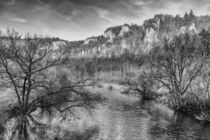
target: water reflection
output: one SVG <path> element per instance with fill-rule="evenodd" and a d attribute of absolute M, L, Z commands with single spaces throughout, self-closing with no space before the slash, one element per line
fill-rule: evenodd
<path fill-rule="evenodd" d="M 139 102 L 135 99 L 127 98 L 123 95 L 123 98 L 118 97 L 116 98 L 110 98 L 104 103 L 99 104 L 92 110 L 91 114 L 82 110 L 77 110 L 78 119 L 71 121 L 57 121 L 60 119 L 55 117 L 50 120 L 46 120 L 51 127 L 44 131 L 39 130 L 39 135 L 35 135 L 34 130 L 30 128 L 30 139 L 39 140 L 43 139 L 44 140 L 86 140 L 206 140 L 210 139 L 210 127 L 204 125 L 188 117 L 181 114 L 176 113 L 168 108 L 164 106 L 156 104 L 152 102 L 145 102 L 143 103 Z M 0 131 L 2 129 L 0 125 Z"/>
<path fill-rule="evenodd" d="M 69 120 L 72 116 L 68 115 L 68 119 L 63 120 L 61 116 L 61 114 L 54 114 L 56 115 L 50 117 L 47 115 L 43 115 L 42 117 L 34 115 L 37 121 L 38 119 L 40 123 L 41 124 L 35 124 L 37 123 L 30 120 L 30 116 L 23 115 L 13 118 L 5 124 L 1 123 L 0 132 L 0 140 L 92 140 L 92 137 L 97 135 L 99 131 L 99 128 L 95 125 L 89 123 L 92 121 L 86 120 L 85 120 L 83 116 L 87 118 L 88 113 L 79 108 L 74 111 L 76 112 L 75 113 L 79 112 L 77 116 L 82 118 L 74 118 L 74 120 Z"/>
<path fill-rule="evenodd" d="M 178 114 L 164 106 L 149 102 L 143 103 L 144 104 L 129 102 L 122 102 L 115 100 L 110 102 L 105 106 L 100 104 L 96 110 L 94 110 L 94 116 L 93 114 L 94 119 L 100 127 L 100 131 L 98 136 L 93 140 L 199 140 L 205 140 L 210 139 L 210 127 L 205 126 L 190 118 L 184 115 Z"/>

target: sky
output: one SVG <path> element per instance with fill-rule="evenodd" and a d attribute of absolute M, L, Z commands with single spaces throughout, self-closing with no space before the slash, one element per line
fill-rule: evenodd
<path fill-rule="evenodd" d="M 100 35 L 109 27 L 114 26 L 121 25 L 125 23 L 130 24 L 136 24 L 141 25 L 144 20 L 152 17 L 156 14 L 170 14 L 174 15 L 178 14 L 182 16 L 187 11 L 193 10 L 196 15 L 207 15 L 210 11 L 210 0 L 0 0 L 0 29 L 4 32 L 7 28 L 11 28 L 22 33 L 26 33 L 28 32 L 32 34 L 36 33 L 40 35 L 48 35 L 71 41 L 76 40 L 82 40 L 88 37 Z"/>

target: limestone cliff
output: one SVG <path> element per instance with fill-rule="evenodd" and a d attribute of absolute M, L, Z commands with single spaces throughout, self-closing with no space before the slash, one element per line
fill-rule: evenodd
<path fill-rule="evenodd" d="M 123 54 L 127 49 L 131 53 L 135 54 L 148 53 L 154 46 L 161 45 L 162 40 L 165 38 L 169 39 L 176 35 L 182 34 L 186 33 L 195 34 L 199 33 L 203 28 L 208 28 L 210 25 L 210 16 L 201 16 L 197 17 L 192 14 L 185 14 L 185 17 L 166 15 L 160 14 L 153 17 L 155 18 L 149 19 L 144 21 L 142 25 L 130 25 L 126 24 L 119 26 L 109 28 L 100 36 L 87 38 L 86 40 L 81 41 L 69 42 L 67 48 L 69 52 L 69 57 L 109 57 L 113 55 L 118 56 Z"/>

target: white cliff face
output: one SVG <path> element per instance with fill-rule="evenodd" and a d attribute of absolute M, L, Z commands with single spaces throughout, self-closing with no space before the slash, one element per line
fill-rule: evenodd
<path fill-rule="evenodd" d="M 161 20 L 158 16 L 157 18 L 156 16 L 155 21 L 153 24 L 153 26 L 155 29 L 159 29 L 160 27 L 160 20 Z M 165 19 L 161 19 L 163 20 Z"/>
<path fill-rule="evenodd" d="M 146 29 L 146 33 L 144 39 L 144 46 L 143 44 L 144 47 L 142 49 L 143 52 L 146 53 L 150 51 L 154 46 L 154 44 L 159 42 L 159 40 L 158 40 L 156 31 L 152 28 L 148 28 L 150 29 Z"/>
<path fill-rule="evenodd" d="M 130 27 L 127 25 L 123 25 L 120 30 L 119 33 L 115 33 L 112 28 L 104 32 L 103 37 L 107 39 L 106 43 L 100 44 L 96 45 L 98 46 L 88 48 L 86 47 L 79 49 L 76 51 L 72 52 L 73 55 L 71 56 L 76 57 L 91 57 L 95 56 L 100 57 L 110 57 L 112 53 L 116 51 L 116 44 L 113 44 L 115 38 L 116 39 L 118 37 L 123 36 L 126 32 L 130 31 Z M 121 46 L 120 45 L 121 49 L 119 47 L 117 51 L 120 51 L 119 54 L 122 52 L 119 50 L 124 49 L 130 47 L 125 39 L 122 39 Z M 88 39 L 84 40 L 83 45 L 87 45 L 91 43 L 92 42 L 96 42 L 99 40 L 96 38 L 92 37 L 90 38 L 86 38 Z"/>
<path fill-rule="evenodd" d="M 127 32 L 130 30 L 128 26 L 127 25 L 123 25 L 121 30 L 119 34 L 120 37 L 121 35 L 121 37 Z"/>
<path fill-rule="evenodd" d="M 96 47 L 89 49 L 91 48 L 85 48 L 81 50 L 80 50 L 76 53 L 75 57 L 82 57 L 87 58 L 95 56 L 105 56 L 106 52 L 107 54 L 108 49 L 106 45 L 105 44 L 101 44 L 103 45 L 97 46 Z"/>
<path fill-rule="evenodd" d="M 61 47 L 66 45 L 67 44 L 63 41 L 54 41 L 52 45 L 52 49 L 55 50 L 57 50 Z"/>
<path fill-rule="evenodd" d="M 192 23 L 189 27 L 189 31 L 191 31 L 195 33 L 197 33 L 197 31 L 194 23 Z"/>
<path fill-rule="evenodd" d="M 84 41 L 84 45 L 87 45 L 91 42 L 96 42 L 98 40 L 95 38 L 88 38 Z"/>
<path fill-rule="evenodd" d="M 98 57 L 106 57 L 106 56 L 110 57 L 113 53 L 117 56 L 122 54 L 124 49 L 126 49 L 132 53 L 138 54 L 139 53 L 143 53 L 147 54 L 150 51 L 156 46 L 162 46 L 161 40 L 165 38 L 172 40 L 173 36 L 182 34 L 186 33 L 193 34 L 198 33 L 201 25 L 190 22 L 185 24 L 184 18 L 179 17 L 175 17 L 168 15 L 163 15 L 161 14 L 156 16 L 152 19 L 147 20 L 140 26 L 136 25 L 134 26 L 125 24 L 121 26 L 112 27 L 107 29 L 104 33 L 102 38 L 94 37 L 88 38 L 82 42 L 82 45 L 72 53 L 75 53 L 74 57 L 79 53 L 80 56 L 89 57 L 97 56 Z M 94 41 L 93 45 L 88 45 Z M 184 24 L 185 26 L 181 26 Z M 126 34 L 129 32 L 130 34 Z M 87 45 L 88 47 L 84 46 Z M 202 25 L 203 27 L 203 22 Z"/>
<path fill-rule="evenodd" d="M 183 26 L 180 28 L 180 32 L 181 34 L 188 33 L 197 33 L 197 30 L 195 26 L 195 23 L 190 24 L 192 25 L 187 26 Z"/>
<path fill-rule="evenodd" d="M 113 41 L 116 37 L 116 35 L 110 30 L 106 32 L 103 34 L 104 37 L 109 39 L 108 42 L 112 43 Z"/>
<path fill-rule="evenodd" d="M 123 49 L 127 49 L 128 47 L 127 41 L 124 39 L 123 38 L 122 43 L 121 45 Z"/>
<path fill-rule="evenodd" d="M 182 26 L 180 29 L 180 33 L 182 34 L 186 33 L 187 29 L 187 27 L 186 26 Z"/>
<path fill-rule="evenodd" d="M 152 28 L 148 28 L 150 29 L 146 29 L 146 34 L 144 40 L 146 42 L 150 42 L 148 43 L 153 42 L 157 39 L 157 36 L 155 30 Z"/>
<path fill-rule="evenodd" d="M 66 44 L 66 42 L 62 41 L 54 41 L 52 44 L 52 49 L 51 47 L 52 51 L 51 58 L 54 59 L 56 59 L 62 55 L 63 51 L 62 46 L 63 48 Z"/>

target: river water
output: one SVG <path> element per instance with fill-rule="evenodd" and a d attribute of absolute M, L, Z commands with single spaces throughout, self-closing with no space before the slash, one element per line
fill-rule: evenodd
<path fill-rule="evenodd" d="M 93 137 L 93 140 L 210 140 L 210 127 L 204 125 L 184 115 L 178 114 L 166 107 L 150 102 L 145 102 L 143 103 L 138 101 L 134 98 L 125 96 L 124 95 L 118 97 L 114 96 L 108 99 L 107 103 L 100 104 L 94 109 L 92 114 L 92 118 L 99 127 L 99 133 Z"/>
<path fill-rule="evenodd" d="M 153 102 L 140 102 L 138 98 L 133 96 L 120 94 L 120 92 L 114 92 L 104 91 L 103 95 L 107 97 L 107 100 L 103 102 L 96 105 L 94 109 L 92 108 L 88 114 L 85 110 L 79 112 L 79 119 L 75 120 L 66 122 L 67 121 L 61 122 L 56 119 L 49 122 L 53 127 L 52 128 L 53 130 L 49 132 L 50 134 L 48 138 L 46 137 L 42 138 L 44 140 L 108 140 L 210 140 L 210 126 L 205 125 L 198 122 L 193 119 L 186 116 L 182 114 L 178 114 L 166 107 L 156 104 Z M 77 132 L 81 137 L 76 136 L 72 137 L 71 133 L 68 133 L 68 131 Z M 36 136 L 32 136 L 32 140 L 39 140 L 40 138 L 36 138 Z M 98 130 L 93 129 L 93 131 L 85 131 L 90 129 L 95 128 Z"/>

